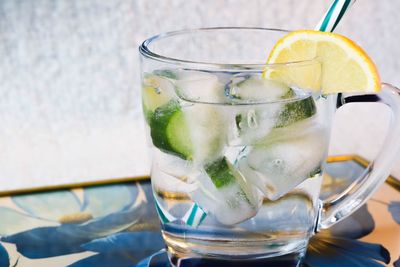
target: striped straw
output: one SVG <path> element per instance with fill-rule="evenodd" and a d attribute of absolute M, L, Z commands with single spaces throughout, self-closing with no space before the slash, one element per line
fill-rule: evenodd
<path fill-rule="evenodd" d="M 185 223 L 190 226 L 197 227 L 201 224 L 206 217 L 207 216 L 207 212 L 202 208 L 195 203 L 194 202 L 182 218 L 181 220 Z M 156 209 L 159 215 L 160 220 L 165 224 L 177 220 L 177 218 L 176 218 L 165 209 L 162 206 L 157 199 L 155 199 L 155 203 Z"/>
<path fill-rule="evenodd" d="M 356 0 L 334 0 L 331 5 L 327 12 L 326 12 L 324 16 L 315 28 L 315 30 L 317 30 L 327 32 L 333 32 L 345 13 L 348 9 L 355 1 Z"/>

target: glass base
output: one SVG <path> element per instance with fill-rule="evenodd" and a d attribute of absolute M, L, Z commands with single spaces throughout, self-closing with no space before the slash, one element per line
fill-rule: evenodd
<path fill-rule="evenodd" d="M 305 249 L 300 251 L 294 252 L 284 255 L 273 257 L 269 255 L 266 257 L 249 258 L 245 259 L 209 258 L 199 257 L 181 258 L 175 257 L 177 256 L 170 253 L 168 254 L 171 266 L 178 267 L 214 267 L 212 266 L 221 267 L 244 267 L 242 266 L 251 267 L 300 267 L 305 254 Z"/>
<path fill-rule="evenodd" d="M 172 266 L 177 267 L 209 267 L 216 266 L 221 267 L 225 266 L 234 267 L 239 266 L 254 267 L 267 267 L 271 266 L 288 267 L 295 267 L 300 266 L 302 259 L 304 258 L 308 242 L 308 240 L 304 240 L 287 242 L 283 241 L 279 242 L 256 242 L 252 241 L 244 242 L 216 241 L 204 243 L 197 243 L 189 242 L 186 238 L 185 243 L 170 236 L 164 232 L 164 238 L 166 242 L 169 260 Z"/>

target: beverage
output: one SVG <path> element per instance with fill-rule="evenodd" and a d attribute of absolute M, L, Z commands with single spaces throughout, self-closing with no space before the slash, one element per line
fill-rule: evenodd
<path fill-rule="evenodd" d="M 400 143 L 394 136 L 400 132 L 400 99 L 395 88 L 385 85 L 381 93 L 379 78 L 373 63 L 360 48 L 345 37 L 309 31 L 286 32 L 278 30 L 247 28 L 217 28 L 181 31 L 165 34 L 146 40 L 140 48 L 142 63 L 142 103 L 153 161 L 151 171 L 152 186 L 164 238 L 171 263 L 176 267 L 187 258 L 201 258 L 207 260 L 246 262 L 266 262 L 284 255 L 291 259 L 301 259 L 304 255 L 309 238 L 319 229 L 327 228 L 355 211 L 375 190 L 389 172 Z M 377 92 L 376 100 L 391 107 L 394 114 L 391 131 L 384 149 L 370 168 L 343 193 L 334 198 L 321 201 L 319 195 L 329 140 L 330 127 L 336 106 L 346 104 L 347 97 L 337 97 L 336 92 L 355 92 L 360 88 L 365 92 Z M 267 64 L 259 64 L 257 60 L 265 57 L 265 50 L 272 51 Z M 372 100 L 358 96 L 350 101 Z"/>
<path fill-rule="evenodd" d="M 143 103 L 149 134 L 152 138 L 153 167 L 151 177 L 160 216 L 167 218 L 162 226 L 163 234 L 171 253 L 187 256 L 196 254 L 214 256 L 243 257 L 265 255 L 266 246 L 270 255 L 281 254 L 294 248 L 303 249 L 306 245 L 306 239 L 318 211 L 317 197 L 321 181 L 321 172 L 328 142 L 329 122 L 321 115 L 326 113 L 324 102 L 331 100 L 290 87 L 281 83 L 263 79 L 260 72 L 249 72 L 244 75 L 226 71 L 215 73 L 196 70 L 177 70 L 159 69 L 145 75 L 143 87 Z M 274 237 L 278 235 L 282 238 L 278 243 Z M 193 215 L 193 207 L 199 209 Z M 292 212 L 282 217 L 288 210 Z M 193 219 L 187 220 L 192 215 Z"/>

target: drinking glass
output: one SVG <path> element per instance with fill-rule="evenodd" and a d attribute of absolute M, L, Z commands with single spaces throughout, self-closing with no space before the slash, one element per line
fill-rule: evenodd
<path fill-rule="evenodd" d="M 323 95 L 314 89 L 320 87 L 323 67 L 317 57 L 306 61 L 269 64 L 263 63 L 276 41 L 288 32 L 282 30 L 257 28 L 208 28 L 172 32 L 156 36 L 144 41 L 140 47 L 142 75 L 142 93 L 143 113 L 146 120 L 148 141 L 152 157 L 151 179 L 154 196 L 170 261 L 176 267 L 183 259 L 200 257 L 210 259 L 249 262 L 258 262 L 290 254 L 298 265 L 304 255 L 310 237 L 319 230 L 330 227 L 356 210 L 367 200 L 385 179 L 389 172 L 400 146 L 400 114 L 398 89 L 383 83 L 381 92 L 371 95 Z M 351 102 L 380 102 L 390 107 L 393 115 L 389 133 L 379 154 L 363 174 L 341 194 L 322 201 L 319 196 L 331 129 L 332 119 L 336 109 Z M 308 76 L 309 85 L 298 84 L 298 75 Z M 276 73 L 284 73 L 284 79 L 278 79 Z"/>

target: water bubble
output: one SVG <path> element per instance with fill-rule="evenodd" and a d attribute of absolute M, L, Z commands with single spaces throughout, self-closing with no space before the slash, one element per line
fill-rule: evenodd
<path fill-rule="evenodd" d="M 158 86 L 154 88 L 154 89 L 157 94 L 161 94 L 162 92 L 161 88 Z"/>
<path fill-rule="evenodd" d="M 233 86 L 229 88 L 229 96 L 233 96 L 236 97 L 237 93 L 237 89 L 239 89 L 235 86 Z"/>
<path fill-rule="evenodd" d="M 250 128 L 254 129 L 258 127 L 257 115 L 256 114 L 255 110 L 252 109 L 248 111 L 247 116 L 247 121 L 249 128 Z"/>
<path fill-rule="evenodd" d="M 285 163 L 283 159 L 279 158 L 276 158 L 278 159 L 274 159 L 272 162 L 272 165 L 274 169 L 281 170 L 283 170 L 285 166 L 285 164 L 283 163 Z"/>

